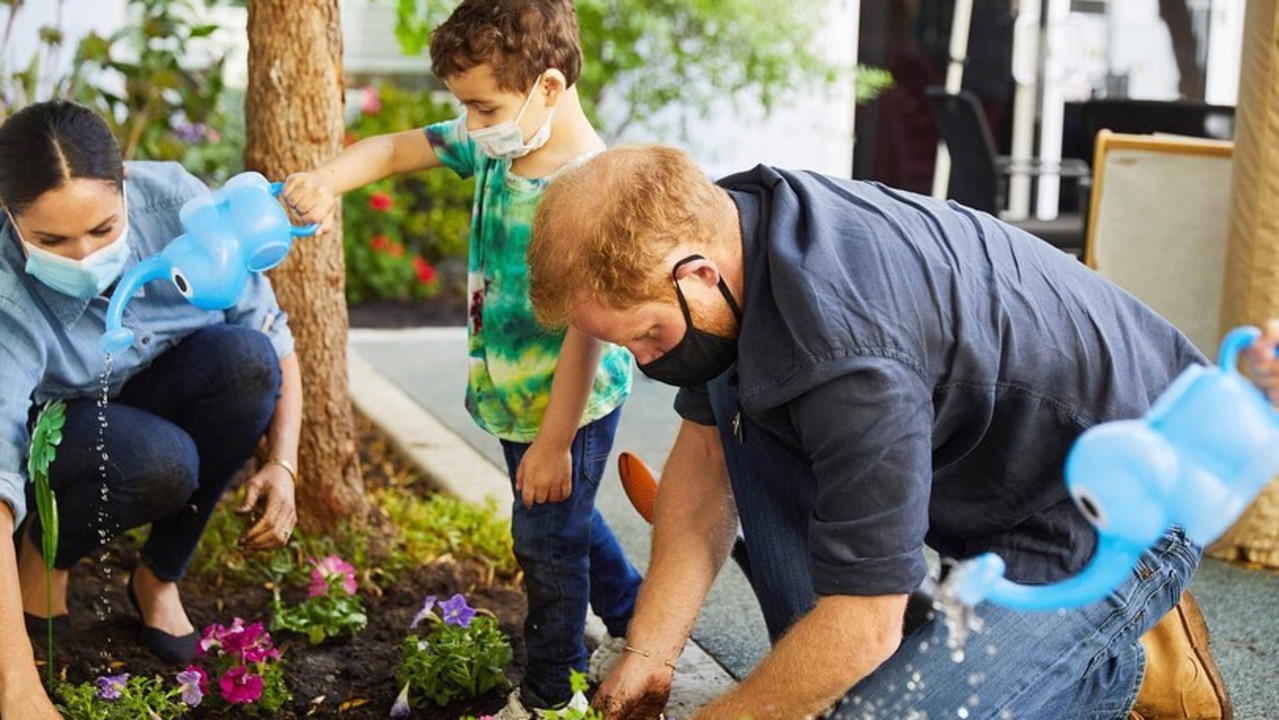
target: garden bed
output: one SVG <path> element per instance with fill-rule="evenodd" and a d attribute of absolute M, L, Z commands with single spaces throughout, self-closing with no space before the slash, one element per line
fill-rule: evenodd
<path fill-rule="evenodd" d="M 393 580 L 371 559 L 359 571 L 360 589 L 369 625 L 353 638 L 331 639 L 313 646 L 305 638 L 283 630 L 271 634 L 282 652 L 284 672 L 292 699 L 275 718 L 323 717 L 386 718 L 398 691 L 395 672 L 401 645 L 425 597 L 431 594 L 443 599 L 462 592 L 471 606 L 491 612 L 510 639 L 515 658 L 506 673 L 509 680 L 516 683 L 524 665 L 520 629 L 526 605 L 516 577 L 494 570 L 495 564 L 480 558 L 445 552 L 416 567 L 401 558 Z M 126 600 L 124 587 L 138 552 L 128 541 L 101 552 L 75 566 L 71 580 L 72 638 L 57 641 L 55 661 L 61 675 L 70 683 L 90 681 L 101 675 L 127 673 L 136 676 L 159 676 L 168 684 L 182 668 L 164 664 L 138 645 L 139 619 Z M 215 622 L 228 625 L 237 617 L 270 625 L 271 576 L 249 555 L 246 567 L 219 558 L 213 565 L 198 556 L 182 586 L 183 599 L 193 623 L 199 628 Z M 371 493 L 391 485 L 412 488 L 423 487 L 400 457 L 394 455 L 372 425 L 361 418 L 361 456 L 365 480 Z M 459 701 L 443 708 L 418 711 L 412 717 L 449 719 L 492 712 L 503 705 L 505 692 L 493 691 L 473 702 Z M 185 715 L 190 718 L 246 717 L 245 710 L 205 703 Z M 222 532 L 206 533 L 206 545 L 239 530 L 222 520 Z M 286 601 L 305 595 L 305 590 L 294 587 L 283 593 Z M 45 657 L 44 641 L 36 641 L 37 658 Z M 293 547 L 294 562 L 306 562 L 299 548 Z"/>

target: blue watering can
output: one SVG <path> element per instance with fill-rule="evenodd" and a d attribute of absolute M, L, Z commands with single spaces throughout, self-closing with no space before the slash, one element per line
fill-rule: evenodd
<path fill-rule="evenodd" d="M 192 198 L 180 209 L 179 218 L 185 232 L 169 243 L 161 253 L 142 260 L 119 281 L 108 306 L 105 332 L 99 343 L 105 353 L 118 354 L 128 349 L 134 342 L 134 333 L 121 325 L 124 307 L 145 283 L 158 279 L 168 279 L 192 305 L 204 310 L 222 310 L 232 307 L 242 297 L 251 273 L 267 271 L 279 265 L 290 250 L 295 237 L 313 235 L 320 227 L 315 224 L 299 227 L 292 226 L 285 211 L 275 198 L 282 189 L 283 183 L 270 183 L 259 173 L 245 172 L 232 177 L 218 191 Z"/>
<path fill-rule="evenodd" d="M 1257 327 L 1239 327 L 1230 332 L 1222 342 L 1218 367 L 1191 365 L 1173 382 L 1142 419 L 1107 422 L 1085 431 L 1070 449 L 1065 466 L 1066 484 L 1077 506 L 1098 531 L 1097 551 L 1079 574 L 1050 585 L 1020 585 L 1004 578 L 1005 562 L 990 552 L 961 563 L 946 585 L 962 603 L 971 606 L 985 600 L 1016 610 L 1054 610 L 1081 606 L 1102 599 L 1126 580 L 1142 552 L 1157 542 L 1171 525 L 1180 525 L 1195 544 L 1208 545 L 1230 527 L 1260 490 L 1279 473 L 1279 413 L 1271 407 L 1263 392 L 1236 370 L 1238 355 L 1261 334 Z"/>

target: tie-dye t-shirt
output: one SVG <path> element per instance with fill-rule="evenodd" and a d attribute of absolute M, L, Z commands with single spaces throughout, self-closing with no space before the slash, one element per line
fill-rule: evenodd
<path fill-rule="evenodd" d="M 442 163 L 462 177 L 476 176 L 468 265 L 468 384 L 465 404 L 478 425 L 499 438 L 520 442 L 534 441 L 544 416 L 564 332 L 550 332 L 536 323 L 529 298 L 526 253 L 536 206 L 553 176 L 531 179 L 510 172 L 510 160 L 494 160 L 481 153 L 465 131 L 464 117 L 427 126 L 425 135 Z M 624 403 L 631 386 L 631 356 L 624 348 L 605 343 L 581 425 L 600 419 Z"/>

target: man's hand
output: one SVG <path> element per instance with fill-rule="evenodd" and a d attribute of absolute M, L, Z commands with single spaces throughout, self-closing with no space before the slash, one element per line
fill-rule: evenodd
<path fill-rule="evenodd" d="M 591 705 L 603 714 L 607 720 L 651 720 L 662 715 L 669 699 L 673 677 L 673 670 L 659 659 L 628 653 L 617 664 L 598 689 Z"/>
<path fill-rule="evenodd" d="M 291 175 L 286 178 L 282 194 L 284 200 L 303 223 L 320 223 L 319 233 L 323 234 L 331 229 L 338 204 L 337 193 L 315 172 L 304 172 Z"/>
<path fill-rule="evenodd" d="M 571 447 L 560 447 L 550 443 L 534 441 L 527 449 L 517 470 L 516 487 L 526 508 L 546 502 L 559 502 L 570 497 L 572 490 L 572 460 Z"/>
<path fill-rule="evenodd" d="M 1247 350 L 1247 356 L 1254 382 L 1266 393 L 1272 404 L 1279 406 L 1279 360 L 1276 356 L 1276 350 L 1279 346 L 1279 319 L 1272 319 L 1263 325 L 1263 333 Z"/>
<path fill-rule="evenodd" d="M 264 502 L 265 508 L 262 516 L 241 536 L 241 544 L 252 550 L 272 550 L 283 546 L 289 539 L 297 520 L 294 481 L 289 471 L 278 463 L 271 462 L 262 466 L 246 485 L 244 500 L 236 510 L 236 514 L 245 515 L 251 513 L 260 502 Z"/>

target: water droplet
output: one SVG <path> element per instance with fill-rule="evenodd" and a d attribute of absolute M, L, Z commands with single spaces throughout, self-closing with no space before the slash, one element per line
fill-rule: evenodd
<path fill-rule="evenodd" d="M 967 701 L 967 705 L 971 707 L 976 707 L 980 703 L 980 699 L 979 695 L 975 694 L 970 695 Z"/>
<path fill-rule="evenodd" d="M 961 649 L 954 649 L 951 653 L 951 658 L 954 663 L 963 663 L 965 659 L 965 652 Z"/>
<path fill-rule="evenodd" d="M 968 684 L 974 687 L 984 683 L 985 677 L 984 673 L 973 673 L 968 676 Z"/>
<path fill-rule="evenodd" d="M 1013 714 L 1011 710 L 1007 709 L 1003 709 L 999 716 L 1000 720 L 1010 720 L 1013 718 Z"/>
<path fill-rule="evenodd" d="M 967 708 L 960 707 L 957 712 L 958 718 L 965 719 L 969 717 L 969 713 Z"/>
<path fill-rule="evenodd" d="M 993 657 L 997 654 L 997 649 L 992 645 L 988 645 L 986 648 L 986 652 L 988 656 Z"/>
<path fill-rule="evenodd" d="M 920 653 L 927 651 L 929 647 L 929 643 L 925 641 L 920 643 L 919 648 Z"/>

